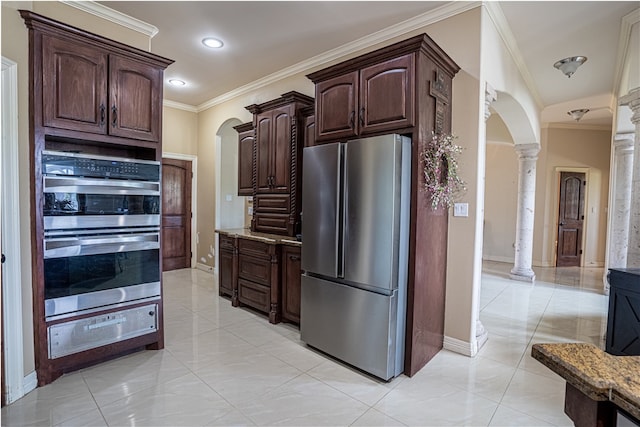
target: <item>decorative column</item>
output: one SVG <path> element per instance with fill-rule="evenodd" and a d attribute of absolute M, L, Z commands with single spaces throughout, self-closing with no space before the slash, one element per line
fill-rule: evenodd
<path fill-rule="evenodd" d="M 631 196 L 633 172 L 634 133 L 616 134 L 613 145 L 614 147 L 614 178 L 611 219 L 611 233 L 609 237 L 608 267 L 617 268 L 623 268 L 627 266 L 627 254 L 629 243 L 629 223 L 631 203 L 632 196 Z M 609 286 L 607 281 L 606 285 L 607 291 Z"/>
<path fill-rule="evenodd" d="M 627 106 L 632 110 L 633 114 L 630 121 L 635 125 L 635 137 L 632 170 L 631 198 L 630 203 L 628 248 L 627 253 L 627 262 L 626 267 L 631 268 L 636 268 L 640 267 L 640 86 L 633 89 L 626 95 L 620 99 L 620 105 Z"/>
<path fill-rule="evenodd" d="M 479 318 L 480 308 L 479 306 L 481 298 L 477 297 L 478 305 L 476 312 L 478 317 L 476 319 L 476 341 L 478 351 L 485 344 L 488 338 L 488 331 L 487 331 Z M 485 123 L 491 115 L 490 107 L 493 102 L 497 100 L 497 92 L 487 83 L 485 87 L 485 104 L 484 113 Z M 485 145 L 486 143 L 486 130 L 485 132 Z"/>
<path fill-rule="evenodd" d="M 511 271 L 510 279 L 532 282 L 535 280 L 535 274 L 532 268 L 533 234 L 535 202 L 536 166 L 537 156 L 541 146 L 537 143 L 532 143 L 528 144 L 517 144 L 514 146 L 519 158 L 519 178 L 517 206 L 517 218 L 514 266 Z"/>

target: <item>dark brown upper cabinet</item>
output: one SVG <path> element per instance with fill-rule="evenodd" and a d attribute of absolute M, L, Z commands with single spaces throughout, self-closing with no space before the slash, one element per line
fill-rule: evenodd
<path fill-rule="evenodd" d="M 54 36 L 44 35 L 42 40 L 43 62 L 43 125 L 49 127 L 157 142 L 160 136 L 160 117 L 162 105 L 162 69 L 72 40 Z"/>
<path fill-rule="evenodd" d="M 414 123 L 415 85 L 414 80 L 415 56 L 411 53 L 324 80 L 316 80 L 316 140 L 321 141 L 345 139 L 358 136 L 411 127 Z"/>
<path fill-rule="evenodd" d="M 252 166 L 254 209 L 251 230 L 255 231 L 293 236 L 299 231 L 300 217 L 302 150 L 305 138 L 306 115 L 302 112 L 314 107 L 314 98 L 296 92 L 289 92 L 276 99 L 258 105 L 254 104 L 245 108 L 254 114 L 253 125 L 255 129 L 255 137 Z"/>
<path fill-rule="evenodd" d="M 253 152 L 255 137 L 254 127 L 252 122 L 250 122 L 233 127 L 238 133 L 238 196 L 253 196 Z"/>
<path fill-rule="evenodd" d="M 256 119 L 257 139 L 256 159 L 257 169 L 257 193 L 288 193 L 291 179 L 291 132 L 293 105 L 287 105 L 258 114 Z"/>
<path fill-rule="evenodd" d="M 154 66 L 116 55 L 109 55 L 109 86 L 110 100 L 108 114 L 109 120 L 108 133 L 115 136 L 159 142 L 162 106 L 162 71 Z"/>

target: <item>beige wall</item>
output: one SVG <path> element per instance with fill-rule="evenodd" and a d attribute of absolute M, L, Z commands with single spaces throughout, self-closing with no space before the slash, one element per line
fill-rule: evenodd
<path fill-rule="evenodd" d="M 140 34 L 58 2 L 2 2 L 1 52 L 3 56 L 18 64 L 18 104 L 19 171 L 20 204 L 19 214 L 22 219 L 20 232 L 21 240 L 23 317 L 24 357 L 24 372 L 25 376 L 34 371 L 35 367 L 33 343 L 31 256 L 30 204 L 30 181 L 31 167 L 29 157 L 29 94 L 28 69 L 29 65 L 28 52 L 28 31 L 17 10 L 26 9 L 64 22 L 123 43 L 143 49 L 148 49 L 149 37 Z"/>
<path fill-rule="evenodd" d="M 557 214 L 559 195 L 559 170 L 586 171 L 588 189 L 585 207 L 585 220 L 583 266 L 603 266 L 605 258 L 607 211 L 608 199 L 610 152 L 611 130 L 551 127 L 542 129 L 542 155 L 538 161 L 535 234 L 533 259 L 535 266 L 555 266 L 555 257 L 557 233 Z"/>
<path fill-rule="evenodd" d="M 162 141 L 164 153 L 173 153 L 197 156 L 198 152 L 198 113 L 164 106 L 163 111 Z"/>
<path fill-rule="evenodd" d="M 559 170 L 583 172 L 587 174 L 588 188 L 585 209 L 585 217 L 583 266 L 603 266 L 605 255 L 606 229 L 609 180 L 610 131 L 606 130 L 554 127 L 541 129 L 542 141 L 537 163 L 533 261 L 533 266 L 544 267 L 555 266 L 559 188 Z M 487 123 L 488 134 L 486 179 L 484 244 L 483 259 L 507 262 L 514 262 L 514 250 L 516 219 L 518 175 L 518 158 L 511 142 L 505 141 L 495 124 L 500 118 L 492 116 Z"/>
<path fill-rule="evenodd" d="M 31 277 L 31 238 L 30 221 L 25 219 L 30 218 L 30 185 L 29 181 L 31 170 L 29 159 L 29 109 L 28 101 L 29 97 L 28 74 L 28 31 L 16 9 L 30 9 L 30 2 L 22 2 L 8 3 L 2 2 L 2 33 L 1 42 L 2 56 L 17 63 L 18 79 L 18 143 L 19 167 L 20 175 L 19 179 L 20 199 L 19 213 L 21 220 L 20 226 L 21 246 L 21 252 L 22 304 L 24 348 L 23 354 L 24 360 L 24 375 L 31 373 L 35 368 L 33 341 L 33 333 Z"/>
<path fill-rule="evenodd" d="M 485 205 L 483 259 L 496 261 L 513 263 L 515 246 L 518 180 L 518 159 L 513 143 L 487 141 L 486 153 L 486 174 Z"/>

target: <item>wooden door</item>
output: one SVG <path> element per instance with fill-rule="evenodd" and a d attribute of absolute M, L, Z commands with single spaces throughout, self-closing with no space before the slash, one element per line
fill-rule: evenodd
<path fill-rule="evenodd" d="M 43 111 L 44 126 L 101 134 L 107 133 L 107 53 L 92 46 L 83 45 L 64 39 L 43 35 L 43 67 L 44 71 L 42 79 Z"/>
<path fill-rule="evenodd" d="M 163 158 L 162 163 L 162 241 L 163 271 L 191 267 L 191 235 L 192 165 L 190 161 Z"/>
<path fill-rule="evenodd" d="M 316 142 L 352 137 L 357 135 L 358 125 L 357 121 L 358 83 L 358 71 L 353 72 L 317 83 L 315 91 L 316 99 Z"/>
<path fill-rule="evenodd" d="M 560 193 L 558 223 L 558 235 L 557 258 L 556 266 L 580 266 L 582 250 L 583 227 L 584 217 L 584 200 L 586 185 L 585 174 L 574 172 L 561 172 L 560 183 Z"/>
<path fill-rule="evenodd" d="M 255 155 L 256 179 L 257 193 L 269 193 L 271 190 L 271 171 L 270 162 L 271 140 L 271 131 L 273 124 L 273 115 L 271 110 L 267 112 L 261 113 L 257 116 L 256 125 L 256 150 Z"/>
<path fill-rule="evenodd" d="M 271 142 L 271 192 L 278 193 L 289 193 L 290 189 L 291 165 L 292 138 L 291 127 L 292 120 L 291 111 L 291 106 L 285 106 L 273 110 L 273 122 Z"/>
<path fill-rule="evenodd" d="M 116 136 L 158 142 L 160 137 L 162 105 L 162 70 L 147 64 L 115 55 L 110 55 L 109 76 L 110 89 L 109 122 L 109 134 Z"/>
<path fill-rule="evenodd" d="M 252 123 L 247 123 L 234 127 L 238 132 L 238 196 L 253 196 L 253 168 L 252 164 L 253 160 L 254 130 Z"/>
<path fill-rule="evenodd" d="M 414 120 L 414 54 L 409 54 L 404 56 L 364 68 L 360 72 L 360 108 L 358 112 L 359 134 L 365 134 L 413 126 Z"/>

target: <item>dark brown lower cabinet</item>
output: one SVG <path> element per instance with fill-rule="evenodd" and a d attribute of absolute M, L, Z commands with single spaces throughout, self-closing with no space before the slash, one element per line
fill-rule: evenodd
<path fill-rule="evenodd" d="M 282 250 L 282 320 L 296 324 L 300 324 L 301 285 L 301 248 L 298 246 L 291 246 L 283 245 Z"/>
<path fill-rule="evenodd" d="M 220 234 L 219 237 L 219 295 L 234 297 L 234 290 L 236 281 L 237 273 L 235 269 L 236 265 L 237 257 L 233 256 L 237 253 L 235 238 Z"/>
<path fill-rule="evenodd" d="M 260 233 L 258 237 L 252 235 L 248 237 L 240 234 L 227 234 L 220 230 L 219 235 L 219 296 L 231 296 L 232 306 L 246 306 L 268 314 L 270 323 L 277 323 L 284 321 L 296 324 L 300 324 L 301 272 L 301 246 L 291 242 L 280 241 L 280 236 L 276 236 L 272 239 L 259 238 L 267 235 Z"/>
<path fill-rule="evenodd" d="M 280 271 L 279 254 L 279 245 L 272 243 L 237 237 L 238 254 L 237 299 L 239 304 L 248 306 L 268 314 L 270 323 L 279 323 L 281 318 L 280 307 L 280 284 L 279 275 Z"/>

